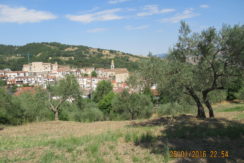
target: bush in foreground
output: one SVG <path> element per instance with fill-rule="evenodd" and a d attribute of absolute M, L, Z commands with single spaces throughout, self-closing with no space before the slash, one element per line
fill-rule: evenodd
<path fill-rule="evenodd" d="M 138 94 L 134 93 L 130 94 L 125 90 L 114 99 L 112 104 L 113 108 L 114 116 L 118 118 L 119 119 L 129 119 L 133 120 L 139 118 L 147 118 L 151 116 L 152 112 L 152 108 L 153 106 L 149 96 L 144 95 L 142 94 Z"/>

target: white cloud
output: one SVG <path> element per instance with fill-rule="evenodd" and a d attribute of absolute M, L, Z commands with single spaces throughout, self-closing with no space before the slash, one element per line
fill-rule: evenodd
<path fill-rule="evenodd" d="M 125 27 L 125 29 L 130 30 L 143 30 L 149 28 L 149 26 L 148 25 L 134 26 L 129 25 Z"/>
<path fill-rule="evenodd" d="M 0 3 L 0 22 L 15 23 L 33 23 L 57 18 L 56 16 L 49 12 L 43 11 L 39 11 L 22 7 L 10 7 L 6 5 L 1 5 Z"/>
<path fill-rule="evenodd" d="M 201 7 L 199 8 L 209 8 L 209 6 L 205 4 L 203 4 L 199 6 Z"/>
<path fill-rule="evenodd" d="M 87 32 L 92 33 L 102 32 L 108 30 L 105 28 L 95 28 L 93 29 L 87 30 Z"/>
<path fill-rule="evenodd" d="M 176 23 L 182 20 L 192 18 L 198 16 L 199 14 L 193 12 L 193 9 L 187 9 L 183 11 L 183 13 L 175 15 L 175 16 L 168 18 L 167 18 L 160 20 L 163 22 L 167 22 Z"/>
<path fill-rule="evenodd" d="M 126 2 L 130 0 L 109 0 L 108 3 L 111 4 L 116 4 Z"/>
<path fill-rule="evenodd" d="M 122 10 L 120 8 L 116 8 L 116 9 L 105 10 L 93 13 L 88 14 L 76 15 L 66 15 L 66 16 L 69 20 L 74 21 L 85 23 L 89 23 L 97 21 L 104 21 L 117 20 L 125 18 L 116 14 L 118 12 Z"/>
<path fill-rule="evenodd" d="M 175 10 L 176 9 L 168 8 L 164 9 L 160 9 L 158 5 L 148 5 L 146 6 L 142 9 L 146 11 L 144 12 L 137 13 L 137 16 L 148 16 L 157 14 L 161 14 L 165 13 L 174 12 Z"/>

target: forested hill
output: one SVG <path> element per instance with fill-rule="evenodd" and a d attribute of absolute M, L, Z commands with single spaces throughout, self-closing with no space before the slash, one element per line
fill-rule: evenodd
<path fill-rule="evenodd" d="M 110 67 L 111 59 L 114 59 L 116 68 L 123 67 L 127 68 L 132 71 L 138 68 L 138 62 L 142 59 L 146 59 L 143 57 L 134 55 L 113 50 L 108 50 L 96 48 L 93 48 L 85 46 L 69 45 L 54 42 L 48 43 L 45 42 L 41 43 L 32 43 L 21 46 L 4 45 L 0 45 L 0 69 L 9 68 L 12 70 L 22 70 L 22 65 L 28 63 L 28 57 L 30 62 L 39 61 L 46 62 L 50 62 L 52 63 L 57 62 L 62 65 L 69 65 L 73 67 L 95 67 L 108 68 Z"/>

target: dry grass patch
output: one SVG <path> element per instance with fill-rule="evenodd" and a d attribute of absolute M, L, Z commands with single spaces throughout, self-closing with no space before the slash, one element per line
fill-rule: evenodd
<path fill-rule="evenodd" d="M 69 47 L 64 50 L 65 51 L 74 51 L 78 50 L 78 47 Z"/>
<path fill-rule="evenodd" d="M 87 123 L 65 122 L 60 121 L 56 122 L 45 122 L 29 124 L 15 127 L 8 127 L 0 132 L 0 162 L 13 162 L 17 161 L 30 162 L 93 162 L 101 163 L 114 162 L 162 162 L 163 156 L 150 153 L 150 150 L 136 146 L 133 141 L 134 137 L 138 137 L 142 134 L 155 128 L 145 128 L 139 127 L 135 128 L 127 127 L 130 123 L 129 121 L 111 122 L 108 121 L 104 122 Z M 134 133 L 129 142 L 125 140 L 126 135 L 133 132 Z"/>
<path fill-rule="evenodd" d="M 21 126 L 17 126 L 7 127 L 0 131 L 0 136 L 15 137 L 22 137 L 26 136 L 30 137 L 41 136 L 48 138 L 53 138 L 64 137 L 75 136 L 94 135 L 99 134 L 105 131 L 110 130 L 112 131 L 121 128 L 130 123 L 129 121 L 107 121 L 88 123 L 71 122 L 65 121 L 50 121 L 48 122 L 39 122 L 27 124 Z"/>

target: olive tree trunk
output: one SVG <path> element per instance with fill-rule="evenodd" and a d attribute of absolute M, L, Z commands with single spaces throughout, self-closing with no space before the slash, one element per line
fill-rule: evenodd
<path fill-rule="evenodd" d="M 195 93 L 193 89 L 189 88 L 187 88 L 188 91 L 190 96 L 193 98 L 197 106 L 198 110 L 197 114 L 197 118 L 206 118 L 206 114 L 205 113 L 204 108 L 199 98 L 196 93 Z"/>
<path fill-rule="evenodd" d="M 202 92 L 203 98 L 204 104 L 205 104 L 209 111 L 209 116 L 210 118 L 214 118 L 214 114 L 213 109 L 210 102 L 208 98 L 208 93 L 211 91 L 204 91 Z"/>
<path fill-rule="evenodd" d="M 55 117 L 55 121 L 58 121 L 59 119 L 59 112 L 57 110 L 55 113 L 54 111 Z"/>

